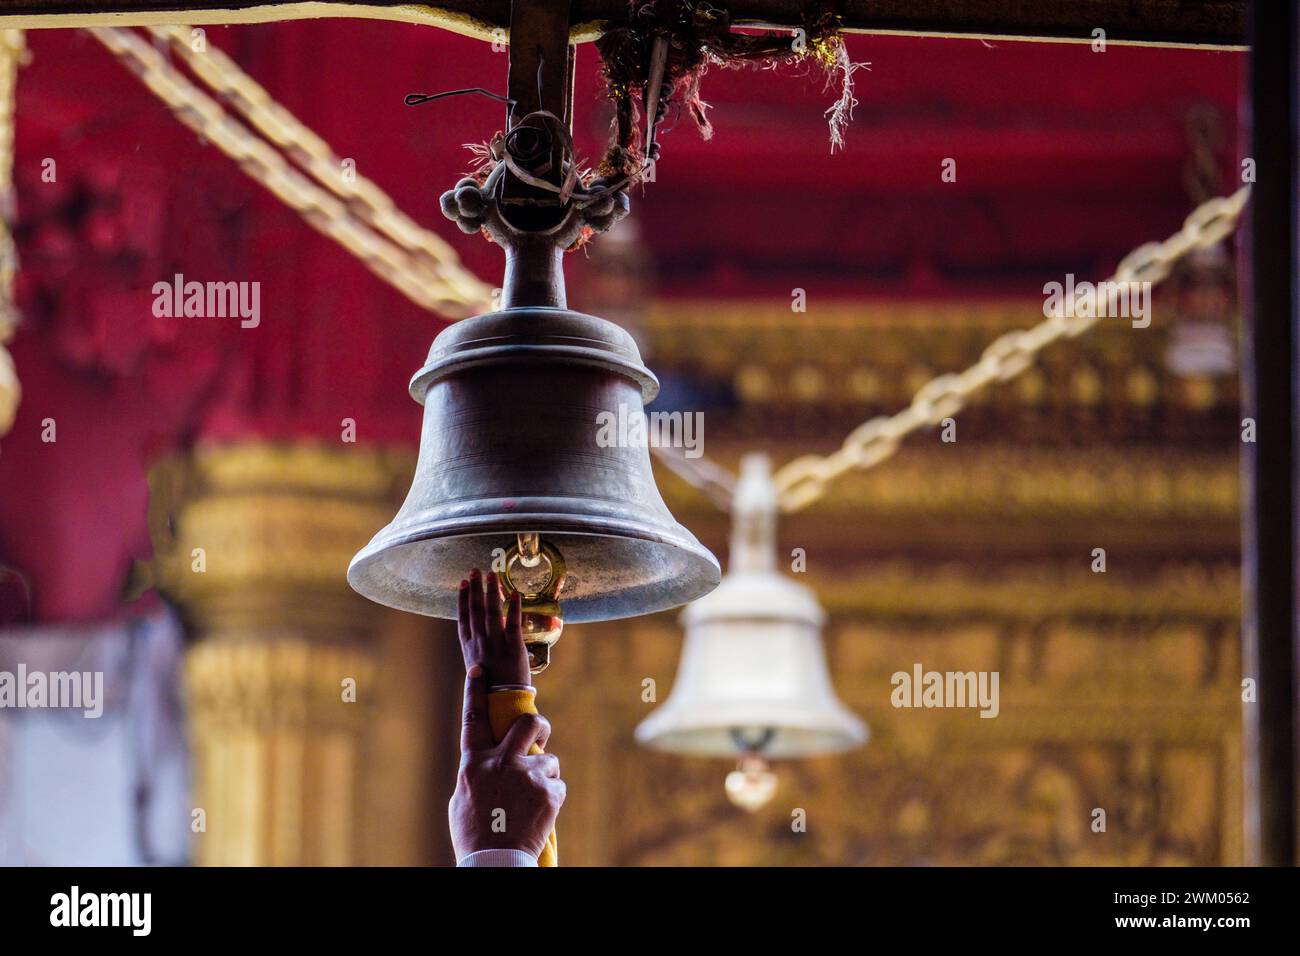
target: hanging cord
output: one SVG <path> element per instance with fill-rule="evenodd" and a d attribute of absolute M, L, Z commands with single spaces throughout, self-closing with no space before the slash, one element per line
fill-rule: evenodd
<path fill-rule="evenodd" d="M 573 205 L 580 209 L 601 202 L 644 179 L 653 165 L 653 159 L 648 159 L 637 169 L 616 180 L 597 177 L 579 161 L 569 124 L 549 110 L 538 109 L 515 121 L 514 114 L 518 101 L 479 87 L 428 94 L 408 94 L 404 101 L 407 106 L 415 106 L 459 95 L 478 94 L 507 104 L 509 108 L 508 130 L 499 132 L 486 144 L 467 146 L 475 155 L 476 179 L 484 185 L 502 163 L 516 179 L 538 190 L 552 195 L 554 199 L 513 197 L 511 203 L 533 205 Z M 650 74 L 655 78 L 655 95 L 649 108 L 646 139 L 653 146 L 656 128 L 663 112 L 654 106 L 667 61 L 667 39 L 663 37 L 656 45 Z M 553 170 L 544 158 L 550 156 L 558 140 L 563 171 L 558 184 L 545 177 Z M 541 103 L 545 59 L 539 52 L 537 79 L 537 100 Z M 578 248 L 590 237 L 588 232 L 571 248 Z"/>
<path fill-rule="evenodd" d="M 578 158 L 569 125 L 550 111 L 537 109 L 515 122 L 513 118 L 515 101 L 480 89 L 454 91 L 428 96 L 420 94 L 407 95 L 406 102 L 411 105 L 469 92 L 479 92 L 510 104 L 511 124 L 508 132 L 496 134 L 488 144 L 468 147 L 476 154 L 478 167 L 476 178 L 482 183 L 487 181 L 498 164 L 503 164 L 520 181 L 555 196 L 554 202 L 563 205 L 571 202 L 580 209 L 602 202 L 644 180 L 651 171 L 658 153 L 655 143 L 657 127 L 663 119 L 666 102 L 660 100 L 659 94 L 667 64 L 668 38 L 660 37 L 655 41 L 650 70 L 651 81 L 647 107 L 646 158 L 635 168 L 618 178 L 595 176 Z M 557 139 L 560 145 L 564 172 L 558 185 L 545 178 L 549 164 L 525 169 L 526 160 L 549 155 Z M 545 63 L 542 59 L 538 68 L 539 101 L 541 97 L 541 73 Z M 541 205 L 546 200 L 515 200 Z M 534 142 L 520 143 L 526 137 L 534 137 Z"/>

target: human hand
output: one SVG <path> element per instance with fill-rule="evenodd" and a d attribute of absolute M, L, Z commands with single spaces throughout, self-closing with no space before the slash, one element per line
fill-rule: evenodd
<path fill-rule="evenodd" d="M 458 633 L 466 669 L 478 662 L 484 667 L 490 686 L 511 685 L 532 686 L 527 654 L 522 637 L 522 615 L 519 592 L 512 592 L 507 613 L 502 615 L 502 591 L 496 574 L 489 572 L 486 578 L 486 592 L 478 569 L 473 569 L 469 579 L 461 582 L 458 599 Z"/>
<path fill-rule="evenodd" d="M 461 740 L 462 754 L 456 788 L 448 808 L 452 844 L 458 861 L 473 852 L 488 849 L 516 849 L 540 857 L 566 795 L 566 786 L 560 778 L 559 759 L 550 753 L 528 754 L 534 743 L 543 748 L 550 734 L 550 724 L 541 715 L 525 714 L 515 720 L 500 743 L 494 743 L 489 720 L 487 678 L 482 666 L 476 662 L 467 669 Z"/>

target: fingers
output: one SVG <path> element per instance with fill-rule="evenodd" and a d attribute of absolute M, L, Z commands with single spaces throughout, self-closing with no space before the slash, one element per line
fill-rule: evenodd
<path fill-rule="evenodd" d="M 458 614 L 457 618 L 458 630 L 458 636 L 466 666 L 472 665 L 475 656 L 472 643 L 472 636 L 470 616 L 470 595 L 469 584 L 468 580 L 461 580 L 458 596 Z"/>
<path fill-rule="evenodd" d="M 560 761 L 554 754 L 543 753 L 543 754 L 532 755 L 521 758 L 530 772 L 538 774 L 543 778 L 560 779 Z"/>
<path fill-rule="evenodd" d="M 530 685 L 527 651 L 523 643 L 521 599 L 497 573 L 490 572 L 485 576 L 476 567 L 461 585 L 457 595 L 458 635 L 465 664 L 481 663 L 486 670 L 490 685 Z M 510 591 L 510 624 L 503 620 L 503 590 Z"/>
<path fill-rule="evenodd" d="M 539 725 L 538 735 L 535 741 L 540 749 L 545 749 L 551 735 L 552 729 L 550 722 L 545 716 L 538 714 L 534 715 Z"/>
<path fill-rule="evenodd" d="M 494 643 L 504 641 L 505 635 L 502 613 L 503 598 L 501 586 L 496 573 L 489 572 L 486 578 L 486 630 L 489 637 Z"/>
<path fill-rule="evenodd" d="M 538 740 L 545 722 L 539 715 L 531 714 L 524 714 L 515 720 L 507 732 L 501 743 L 502 750 L 506 754 L 512 756 L 526 756 L 533 744 Z"/>
<path fill-rule="evenodd" d="M 506 611 L 506 617 L 504 629 L 498 645 L 503 658 L 512 661 L 519 675 L 517 680 L 521 683 L 531 683 L 529 672 L 529 660 L 522 632 L 522 599 L 519 591 L 511 591 Z"/>
<path fill-rule="evenodd" d="M 511 591 L 506 616 L 504 639 L 512 645 L 522 644 L 522 607 L 521 594 L 517 591 Z"/>
<path fill-rule="evenodd" d="M 485 617 L 485 603 L 480 572 L 478 568 L 471 570 L 469 589 L 469 601 L 471 632 L 474 639 L 480 642 L 484 641 L 487 636 Z"/>
<path fill-rule="evenodd" d="M 565 783 L 562 779 L 546 779 L 545 785 L 553 806 L 556 811 L 562 806 L 567 795 L 567 787 Z"/>
<path fill-rule="evenodd" d="M 464 697 L 462 723 L 461 746 L 462 753 L 490 749 L 494 746 L 489 720 L 487 698 L 487 678 L 482 666 L 476 663 L 467 668 Z"/>

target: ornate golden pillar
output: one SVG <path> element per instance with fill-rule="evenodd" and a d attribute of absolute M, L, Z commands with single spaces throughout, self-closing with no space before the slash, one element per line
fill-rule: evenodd
<path fill-rule="evenodd" d="M 377 669 L 385 644 L 381 634 L 385 612 L 351 592 L 344 575 L 351 556 L 392 513 L 394 490 L 410 464 L 373 450 L 297 445 L 242 444 L 203 448 L 186 460 L 161 464 L 151 475 L 151 528 L 155 543 L 154 582 L 179 605 L 195 641 L 186 654 L 185 679 L 195 771 L 193 828 L 195 861 L 207 865 L 344 865 L 375 861 L 365 853 L 365 822 L 371 813 L 368 761 L 375 718 Z"/>

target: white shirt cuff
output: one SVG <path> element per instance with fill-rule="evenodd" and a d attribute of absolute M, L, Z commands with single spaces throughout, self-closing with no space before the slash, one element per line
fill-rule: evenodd
<path fill-rule="evenodd" d="M 457 867 L 538 867 L 538 859 L 525 851 L 514 849 L 486 849 L 469 853 L 457 863 Z"/>

